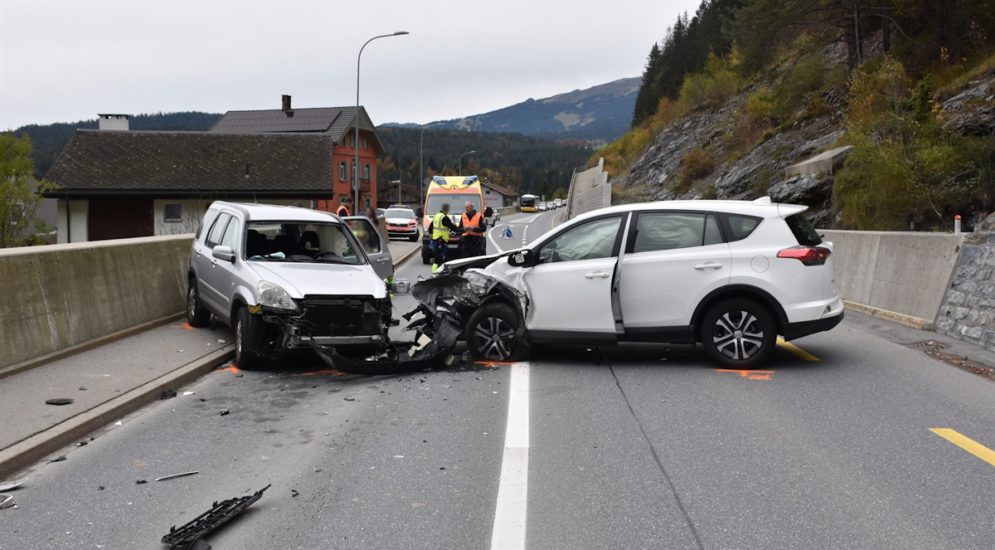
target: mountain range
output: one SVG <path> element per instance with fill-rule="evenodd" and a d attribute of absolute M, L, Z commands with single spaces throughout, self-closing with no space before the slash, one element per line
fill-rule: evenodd
<path fill-rule="evenodd" d="M 430 123 L 432 127 L 459 130 L 485 132 L 516 133 L 551 139 L 573 139 L 591 142 L 602 142 L 614 140 L 630 129 L 636 97 L 641 83 L 640 77 L 617 80 L 582 90 L 577 90 L 540 99 L 531 98 L 511 106 L 481 114 Z M 404 123 L 388 123 L 383 126 L 414 127 L 419 125 Z"/>

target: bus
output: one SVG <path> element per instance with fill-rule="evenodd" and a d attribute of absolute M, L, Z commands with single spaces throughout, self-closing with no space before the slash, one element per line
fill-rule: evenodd
<path fill-rule="evenodd" d="M 459 225 L 466 201 L 471 201 L 478 212 L 487 218 L 491 209 L 484 206 L 484 196 L 481 184 L 476 176 L 434 176 L 427 189 L 422 215 L 423 230 L 422 239 L 422 259 L 424 264 L 431 264 L 432 254 L 430 247 L 432 228 L 431 230 L 432 217 L 440 211 L 443 204 L 450 204 L 450 218 Z M 450 260 L 460 257 L 460 234 L 452 233 L 448 242 Z"/>
<path fill-rule="evenodd" d="M 537 196 L 529 194 L 523 194 L 520 199 L 520 212 L 537 212 L 538 210 L 537 206 L 538 198 Z"/>

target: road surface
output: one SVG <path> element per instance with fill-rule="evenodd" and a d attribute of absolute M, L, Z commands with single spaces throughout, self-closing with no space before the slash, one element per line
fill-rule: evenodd
<path fill-rule="evenodd" d="M 216 548 L 574 549 L 579 548 L 801 548 L 990 549 L 995 547 L 995 458 L 984 453 L 995 446 L 995 384 L 895 342 L 909 336 L 856 314 L 837 328 L 780 348 L 768 370 L 749 372 L 720 372 L 698 351 L 645 345 L 608 349 L 542 349 L 523 365 L 436 371 L 396 377 L 337 376 L 306 356 L 260 373 L 218 370 L 185 389 L 196 393 L 160 401 L 99 432 L 88 445 L 61 451 L 67 461 L 34 466 L 16 497 L 19 508 L 0 511 L 0 549 L 164 548 L 158 541 L 171 525 L 185 523 L 219 501 L 273 485 L 255 506 L 208 540 Z M 513 239 L 490 239 L 489 247 L 515 248 L 550 229 L 555 212 L 505 217 Z M 417 256 L 398 269 L 397 277 L 413 280 L 429 272 Z M 200 474 L 159 483 L 155 477 L 189 471 Z M 409 296 L 398 296 L 399 312 L 412 305 Z"/>

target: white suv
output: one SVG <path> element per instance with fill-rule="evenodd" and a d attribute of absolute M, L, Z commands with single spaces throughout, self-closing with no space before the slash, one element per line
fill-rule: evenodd
<path fill-rule="evenodd" d="M 477 357 L 502 360 L 522 357 L 532 343 L 614 344 L 623 341 L 671 343 L 701 343 L 707 354 L 722 365 L 746 370 L 762 365 L 772 353 L 778 334 L 787 340 L 831 329 L 843 319 L 843 304 L 834 286 L 830 257 L 833 244 L 823 241 L 803 215 L 805 206 L 772 203 L 768 197 L 757 201 L 668 201 L 612 207 L 585 214 L 547 233 L 529 247 L 501 255 L 449 262 L 443 272 L 470 281 L 453 294 L 455 308 L 465 321 L 464 339 Z"/>

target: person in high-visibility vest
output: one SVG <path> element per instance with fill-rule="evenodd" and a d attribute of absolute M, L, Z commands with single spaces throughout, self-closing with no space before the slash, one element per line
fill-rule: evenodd
<path fill-rule="evenodd" d="M 448 203 L 443 203 L 441 207 L 441 211 L 433 216 L 431 227 L 432 231 L 431 237 L 433 252 L 433 256 L 432 273 L 437 272 L 439 266 L 446 262 L 448 250 L 448 243 L 451 232 L 456 232 L 458 228 L 449 217 L 450 207 Z"/>
<path fill-rule="evenodd" d="M 484 255 L 486 243 L 485 238 L 486 230 L 485 219 L 482 214 L 474 209 L 474 205 L 472 201 L 465 202 L 465 211 L 462 216 L 460 226 L 462 233 L 463 257 L 469 257 Z"/>

